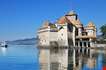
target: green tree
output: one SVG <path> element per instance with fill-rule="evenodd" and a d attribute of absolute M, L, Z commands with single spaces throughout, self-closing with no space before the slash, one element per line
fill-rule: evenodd
<path fill-rule="evenodd" d="M 102 26 L 101 25 L 100 29 L 102 33 L 102 37 L 106 39 L 106 24 Z"/>

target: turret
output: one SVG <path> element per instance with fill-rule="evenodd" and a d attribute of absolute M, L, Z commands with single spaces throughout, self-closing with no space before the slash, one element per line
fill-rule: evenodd
<path fill-rule="evenodd" d="M 44 23 L 43 21 L 43 26 L 41 27 L 48 27 L 50 22 L 49 21 L 45 21 Z"/>
<path fill-rule="evenodd" d="M 93 22 L 91 20 L 88 24 L 87 28 L 90 29 L 95 29 L 95 26 Z"/>
<path fill-rule="evenodd" d="M 90 21 L 87 26 L 86 28 L 86 32 L 87 31 L 89 36 L 95 36 L 96 38 L 96 28 L 93 22 Z"/>

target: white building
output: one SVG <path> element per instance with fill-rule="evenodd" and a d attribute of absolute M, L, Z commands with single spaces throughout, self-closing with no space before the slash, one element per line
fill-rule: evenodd
<path fill-rule="evenodd" d="M 51 23 L 47 21 L 43 23 L 45 24 L 38 30 L 38 31 L 39 46 L 45 46 L 45 47 L 53 45 L 56 46 L 72 46 L 85 47 L 83 46 L 88 47 L 92 47 L 90 46 L 94 47 L 95 42 L 96 38 L 96 29 L 95 25 L 91 22 L 89 22 L 87 27 L 83 27 L 83 23 L 82 25 L 79 19 L 77 14 L 73 11 L 72 11 L 70 12 L 64 16 L 60 18 L 60 19 L 55 22 L 57 23 Z"/>

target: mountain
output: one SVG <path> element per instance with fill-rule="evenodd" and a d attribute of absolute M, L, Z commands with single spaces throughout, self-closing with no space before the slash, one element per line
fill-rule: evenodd
<path fill-rule="evenodd" d="M 37 38 L 29 38 L 27 39 L 22 39 L 11 41 L 7 41 L 8 44 L 17 45 L 35 45 L 37 42 Z"/>

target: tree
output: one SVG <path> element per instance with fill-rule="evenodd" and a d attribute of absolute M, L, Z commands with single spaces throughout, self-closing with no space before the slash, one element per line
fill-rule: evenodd
<path fill-rule="evenodd" d="M 100 29 L 102 33 L 102 36 L 105 40 L 106 38 L 106 24 L 102 26 L 101 25 Z"/>

